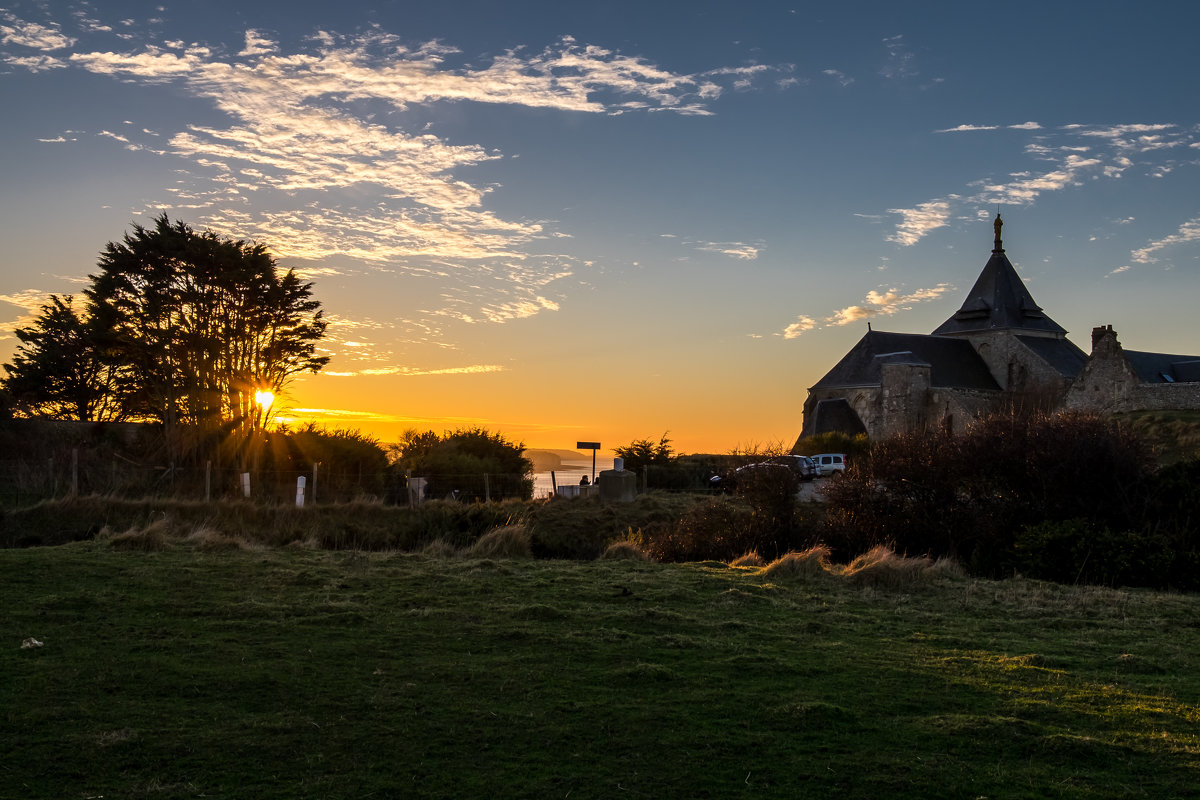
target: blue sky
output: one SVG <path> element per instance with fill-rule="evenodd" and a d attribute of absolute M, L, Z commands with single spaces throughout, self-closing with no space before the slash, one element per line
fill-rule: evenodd
<path fill-rule="evenodd" d="M 805 392 L 867 329 L 929 332 L 954 311 L 988 257 L 996 208 L 1005 215 L 1005 247 L 1034 296 L 1086 351 L 1092 325 L 1113 324 L 1128 348 L 1200 354 L 1193 304 L 1200 286 L 1200 125 L 1194 45 L 1200 6 L 1167 2 L 1033 3 L 357 3 L 18 2 L 0 6 L 0 100 L 4 105 L 0 285 L 0 359 L 46 294 L 78 292 L 104 244 L 161 212 L 234 237 L 261 240 L 312 282 L 331 319 L 328 370 L 291 387 L 284 416 L 365 430 L 389 441 L 407 427 L 440 430 L 479 423 L 534 446 L 563 447 L 585 438 L 613 446 L 667 432 L 683 451 L 722 451 L 795 439 Z"/>

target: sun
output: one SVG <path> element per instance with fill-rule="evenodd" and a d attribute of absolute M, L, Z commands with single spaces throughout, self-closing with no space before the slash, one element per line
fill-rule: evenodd
<path fill-rule="evenodd" d="M 269 408 L 273 403 L 275 399 L 275 395 L 273 392 L 266 390 L 260 390 L 255 392 L 255 403 L 262 408 Z"/>

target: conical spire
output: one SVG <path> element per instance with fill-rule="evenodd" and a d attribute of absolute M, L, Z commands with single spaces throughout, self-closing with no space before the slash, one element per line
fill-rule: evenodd
<path fill-rule="evenodd" d="M 934 335 L 950 335 L 1006 329 L 1024 333 L 1063 336 L 1067 332 L 1046 315 L 1033 299 L 1005 254 L 1001 233 L 1003 223 L 999 211 L 994 221 L 994 248 L 991 256 L 959 310 L 949 319 L 934 331 Z"/>

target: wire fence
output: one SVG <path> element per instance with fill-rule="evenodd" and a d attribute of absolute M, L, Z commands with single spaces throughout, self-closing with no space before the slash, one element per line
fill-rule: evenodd
<path fill-rule="evenodd" d="M 483 502 L 546 497 L 560 489 L 559 495 L 590 496 L 588 492 L 569 491 L 578 481 L 577 472 L 563 472 L 555 483 L 549 473 L 533 475 L 495 474 L 406 476 L 398 470 L 337 469 L 315 461 L 306 469 L 275 470 L 222 466 L 209 462 L 201 466 L 136 464 L 119 456 L 103 457 L 82 449 L 58 457 L 0 460 L 0 507 L 16 507 L 74 495 L 100 495 L 126 499 L 165 499 L 206 502 L 244 500 L 265 503 L 339 503 L 363 500 L 398 505 L 415 505 L 432 500 Z M 710 466 L 655 466 L 637 472 L 637 491 L 708 492 L 709 480 L 716 471 Z"/>
<path fill-rule="evenodd" d="M 270 470 L 220 467 L 210 462 L 202 466 L 140 465 L 117 458 L 102 460 L 73 452 L 70 458 L 49 458 L 42 460 L 0 460 L 0 507 L 22 507 L 42 501 L 82 495 L 100 495 L 126 499 L 163 499 L 210 502 L 240 500 L 274 504 L 285 503 L 303 504 L 366 501 L 412 506 L 433 499 L 450 499 L 467 502 L 528 498 L 532 493 L 532 479 L 522 475 L 434 475 L 409 478 L 398 471 L 339 470 L 314 461 L 307 470 Z"/>

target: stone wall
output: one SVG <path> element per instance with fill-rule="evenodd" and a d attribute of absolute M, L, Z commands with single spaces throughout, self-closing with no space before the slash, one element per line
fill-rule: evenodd
<path fill-rule="evenodd" d="M 1192 410 L 1200 408 L 1200 383 L 1143 383 L 1129 363 L 1111 325 L 1094 328 L 1092 354 L 1064 399 L 1062 407 L 1069 410 L 1092 411 L 1104 414 L 1125 413 L 1137 411 Z"/>
<path fill-rule="evenodd" d="M 1020 394 L 1035 393 L 1042 394 L 1048 393 L 1060 396 L 1066 391 L 1070 381 L 1021 342 L 1012 330 L 977 334 L 971 334 L 967 337 L 986 365 L 1001 389 Z"/>
<path fill-rule="evenodd" d="M 888 363 L 881 366 L 880 416 L 875 425 L 867 425 L 870 438 L 885 437 L 912 430 L 920 430 L 926 427 L 929 421 L 927 414 L 931 367 L 923 363 Z"/>

